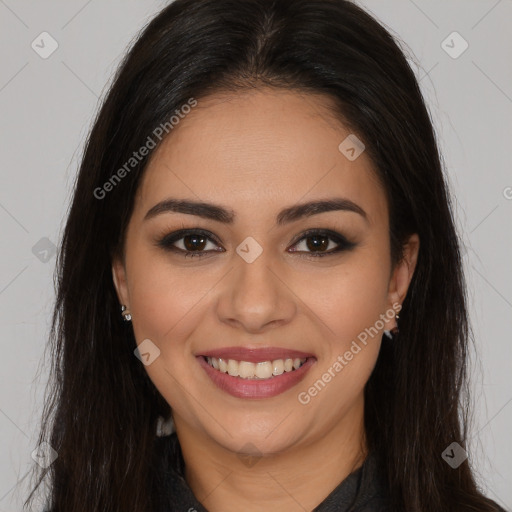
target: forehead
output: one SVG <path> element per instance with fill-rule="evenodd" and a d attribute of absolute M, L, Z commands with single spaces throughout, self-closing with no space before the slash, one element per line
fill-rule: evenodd
<path fill-rule="evenodd" d="M 241 211 L 247 206 L 279 209 L 283 206 L 303 201 L 340 195 L 363 204 L 370 218 L 381 216 L 387 207 L 382 187 L 377 178 L 371 161 L 364 151 L 352 162 L 340 151 L 339 146 L 351 133 L 336 117 L 327 97 L 283 90 L 263 89 L 230 94 L 214 95 L 198 101 L 198 105 L 178 123 L 151 156 L 139 189 L 137 203 L 140 208 L 147 208 L 169 196 L 193 198 L 197 200 L 221 202 Z"/>

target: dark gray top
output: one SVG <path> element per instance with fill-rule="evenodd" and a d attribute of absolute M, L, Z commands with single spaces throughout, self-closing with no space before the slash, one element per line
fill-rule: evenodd
<path fill-rule="evenodd" d="M 388 512 L 387 503 L 387 488 L 376 458 L 370 454 L 366 459 L 362 466 L 348 476 L 315 508 L 313 512 Z M 208 512 L 195 497 L 192 491 L 184 478 L 184 463 L 176 432 L 170 436 L 164 437 L 157 441 L 162 444 L 160 453 L 167 462 L 162 476 L 165 480 L 163 492 L 160 496 L 161 501 L 157 512 L 185 512 L 189 511 Z"/>

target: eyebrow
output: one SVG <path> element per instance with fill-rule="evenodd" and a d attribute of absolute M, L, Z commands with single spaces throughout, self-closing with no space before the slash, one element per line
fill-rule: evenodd
<path fill-rule="evenodd" d="M 166 213 L 180 213 L 193 215 L 226 224 L 233 224 L 236 218 L 235 212 L 218 205 L 204 202 L 169 198 L 158 203 L 149 210 L 144 217 L 144 221 L 148 220 L 158 215 Z M 284 209 L 276 216 L 276 225 L 281 226 L 293 222 L 301 218 L 332 211 L 346 211 L 356 213 L 363 217 L 366 222 L 369 223 L 368 217 L 365 211 L 358 205 L 349 199 L 343 198 L 332 198 L 332 199 L 313 201 L 296 205 Z"/>

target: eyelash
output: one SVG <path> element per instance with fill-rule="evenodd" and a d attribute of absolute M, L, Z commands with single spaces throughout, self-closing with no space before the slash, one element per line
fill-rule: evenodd
<path fill-rule="evenodd" d="M 173 246 L 174 243 L 189 235 L 198 235 L 203 236 L 217 244 L 221 244 L 213 234 L 207 231 L 198 228 L 196 229 L 186 229 L 177 231 L 166 235 L 157 242 L 157 245 L 165 250 L 175 252 L 180 254 L 184 257 L 205 257 L 210 251 L 187 251 Z M 328 256 L 352 249 L 357 245 L 349 241 L 343 236 L 333 231 L 322 229 L 312 229 L 303 233 L 299 239 L 292 244 L 294 246 L 306 239 L 315 236 L 321 236 L 326 237 L 338 244 L 338 247 L 328 252 L 306 252 L 306 254 L 300 254 L 303 251 L 291 251 L 298 252 L 301 257 L 311 257 L 315 258 Z M 217 253 L 222 251 L 213 251 Z"/>

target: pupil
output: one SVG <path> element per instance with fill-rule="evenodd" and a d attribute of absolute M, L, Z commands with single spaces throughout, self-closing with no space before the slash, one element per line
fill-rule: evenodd
<path fill-rule="evenodd" d="M 314 236 L 308 237 L 308 241 L 307 243 L 308 249 L 319 249 L 317 248 L 323 249 L 321 248 L 326 249 L 328 246 L 328 237 L 316 235 L 317 236 Z M 315 242 L 309 244 L 309 240 L 315 240 Z"/>
<path fill-rule="evenodd" d="M 188 235 L 184 237 L 184 243 L 186 250 L 193 251 L 199 249 L 203 249 L 206 243 L 205 238 L 207 238 L 201 235 Z M 188 242 L 191 241 L 191 243 Z"/>

